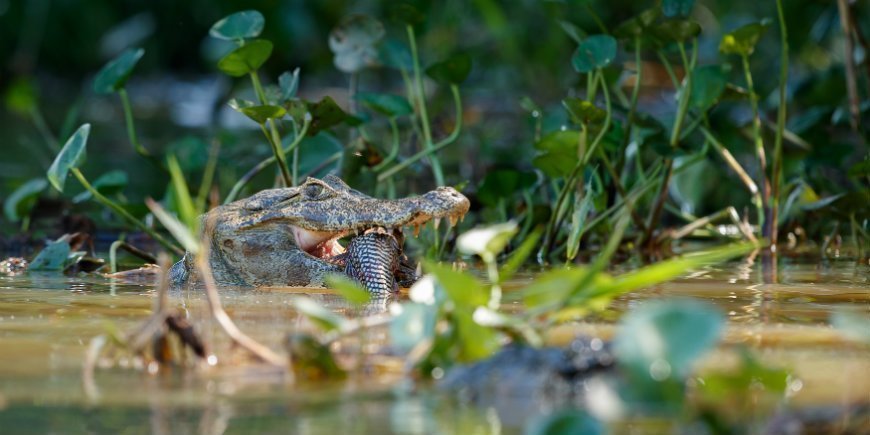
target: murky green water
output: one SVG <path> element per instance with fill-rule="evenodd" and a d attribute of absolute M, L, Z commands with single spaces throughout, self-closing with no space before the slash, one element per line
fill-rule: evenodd
<path fill-rule="evenodd" d="M 0 433 L 326 433 L 514 433 L 527 423 L 497 410 L 472 407 L 426 386 L 414 386 L 400 377 L 397 362 L 389 359 L 371 364 L 374 368 L 340 383 L 295 385 L 280 374 L 261 369 L 212 367 L 199 370 L 175 370 L 149 374 L 123 358 L 114 367 L 97 369 L 93 385 L 82 385 L 82 363 L 91 338 L 106 331 L 108 323 L 122 331 L 130 330 L 150 314 L 153 295 L 151 286 L 115 283 L 99 278 L 72 278 L 32 275 L 0 278 Z M 870 403 L 870 347 L 849 340 L 829 325 L 830 313 L 844 309 L 870 317 L 870 267 L 850 261 L 834 261 L 812 264 L 781 261 L 775 283 L 754 264 L 743 262 L 702 269 L 678 280 L 620 298 L 607 311 L 588 320 L 558 328 L 548 338 L 554 344 L 564 344 L 577 332 L 611 336 L 620 313 L 653 299 L 668 297 L 692 297 L 712 302 L 727 314 L 730 322 L 723 345 L 701 363 L 701 372 L 735 363 L 734 345 L 747 345 L 767 364 L 790 369 L 793 381 L 782 402 L 794 408 L 831 407 Z M 285 335 L 304 325 L 289 303 L 305 289 L 244 290 L 227 288 L 221 295 L 226 309 L 242 330 L 274 349 L 281 349 Z M 221 358 L 240 358 L 207 315 L 205 297 L 198 291 L 185 291 L 172 296 Z M 338 296 L 312 289 L 312 296 L 331 309 L 344 312 L 347 308 Z M 518 307 L 509 293 L 529 279 L 527 275 L 506 286 L 508 304 Z M 367 346 L 380 346 L 376 339 Z"/>

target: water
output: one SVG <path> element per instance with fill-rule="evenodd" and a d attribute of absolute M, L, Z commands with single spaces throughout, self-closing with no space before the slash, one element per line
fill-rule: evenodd
<path fill-rule="evenodd" d="M 36 274 L 0 278 L 0 432 L 73 433 L 343 433 L 514 433 L 523 426 L 497 410 L 469 406 L 424 384 L 415 386 L 400 375 L 401 361 L 390 357 L 369 360 L 368 369 L 340 382 L 291 384 L 284 375 L 247 364 L 204 367 L 200 370 L 168 369 L 150 375 L 147 369 L 134 367 L 134 359 L 120 354 L 114 366 L 97 369 L 93 384 L 82 385 L 82 363 L 91 339 L 111 328 L 129 332 L 149 315 L 155 294 L 149 285 L 121 284 L 94 277 L 72 278 Z M 561 326 L 549 332 L 547 339 L 552 344 L 566 344 L 577 332 L 610 337 L 621 313 L 654 299 L 674 297 L 698 298 L 713 303 L 728 315 L 729 323 L 722 345 L 700 362 L 699 373 L 736 364 L 736 347 L 747 346 L 769 366 L 789 368 L 791 377 L 783 402 L 796 409 L 832 408 L 870 403 L 870 347 L 848 339 L 830 325 L 830 314 L 844 310 L 870 317 L 869 267 L 846 260 L 817 263 L 781 261 L 775 283 L 754 264 L 743 261 L 698 270 L 680 279 L 619 298 L 606 311 L 582 322 Z M 348 309 L 340 297 L 320 289 L 225 289 L 221 297 L 227 311 L 242 330 L 273 349 L 282 349 L 286 333 L 307 326 L 291 306 L 291 299 L 307 292 L 332 311 L 345 313 Z M 185 291 L 172 295 L 172 305 L 183 309 L 217 356 L 237 362 L 246 361 L 243 353 L 231 349 L 229 343 L 209 317 L 204 296 L 199 291 Z M 506 285 L 506 309 L 518 309 L 515 290 L 534 276 L 529 272 Z M 376 337 L 366 347 L 377 354 L 384 341 Z M 345 353 L 355 354 L 353 344 Z"/>

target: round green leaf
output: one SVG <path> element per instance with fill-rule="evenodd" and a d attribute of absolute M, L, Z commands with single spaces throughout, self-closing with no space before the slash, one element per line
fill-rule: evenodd
<path fill-rule="evenodd" d="M 650 302 L 636 309 L 625 316 L 614 340 L 614 348 L 618 361 L 638 375 L 647 376 L 658 381 L 662 381 L 673 376 L 680 380 L 688 374 L 694 361 L 715 346 L 719 339 L 724 321 L 719 311 L 705 303 L 689 300 L 670 300 Z"/>
<path fill-rule="evenodd" d="M 94 91 L 98 93 L 106 94 L 115 92 L 124 87 L 133 69 L 144 54 L 144 49 L 139 48 L 135 49 L 130 48 L 124 51 L 117 57 L 105 65 L 98 73 L 94 81 Z"/>
<path fill-rule="evenodd" d="M 261 125 L 266 123 L 268 119 L 277 119 L 282 117 L 286 114 L 286 110 L 283 107 L 274 105 L 256 105 L 250 101 L 235 99 L 231 99 L 228 104 L 234 109 L 245 115 L 257 123 Z"/>
<path fill-rule="evenodd" d="M 472 65 L 472 61 L 469 55 L 464 53 L 460 53 L 452 56 L 444 61 L 435 64 L 426 69 L 426 74 L 436 81 L 444 83 L 457 84 L 464 82 L 470 73 Z"/>
<path fill-rule="evenodd" d="M 577 124 L 596 124 L 602 122 L 606 117 L 606 111 L 597 107 L 592 103 L 588 101 L 573 97 L 569 97 L 562 101 L 563 106 L 569 114 L 573 122 Z"/>
<path fill-rule="evenodd" d="M 409 102 L 403 97 L 391 94 L 371 93 L 357 93 L 354 97 L 370 109 L 389 117 L 397 117 L 411 113 L 413 110 Z"/>
<path fill-rule="evenodd" d="M 28 215 L 33 206 L 36 202 L 41 192 L 47 187 L 48 183 L 44 177 L 30 180 L 23 184 L 10 194 L 4 202 L 4 213 L 8 220 L 14 222 L 21 220 L 24 216 Z"/>
<path fill-rule="evenodd" d="M 334 54 L 334 64 L 340 70 L 346 73 L 353 73 L 374 64 L 378 57 L 375 46 L 383 37 L 385 33 L 383 25 L 375 19 L 365 15 L 353 15 L 345 20 L 332 30 L 329 37 L 329 46 Z"/>
<path fill-rule="evenodd" d="M 723 36 L 719 49 L 723 54 L 736 54 L 742 56 L 748 56 L 752 54 L 757 43 L 766 31 L 770 22 L 769 20 L 762 20 L 761 22 L 748 24 L 741 27 Z"/>
<path fill-rule="evenodd" d="M 727 82 L 726 76 L 720 65 L 706 65 L 695 69 L 692 74 L 690 98 L 690 104 L 694 107 L 705 110 L 715 104 L 726 88 Z"/>
<path fill-rule="evenodd" d="M 617 48 L 617 43 L 615 39 L 608 35 L 594 35 L 587 38 L 580 44 L 572 57 L 572 63 L 576 71 L 580 73 L 587 73 L 596 69 L 609 65 L 616 56 Z"/>
<path fill-rule="evenodd" d="M 541 138 L 542 139 L 533 146 L 541 152 L 533 159 L 533 165 L 549 176 L 555 178 L 567 176 L 573 169 L 577 160 L 577 149 L 579 142 L 579 132 L 575 130 L 563 130 L 550 133 Z"/>
<path fill-rule="evenodd" d="M 268 40 L 256 39 L 234 50 L 222 58 L 218 63 L 218 68 L 228 75 L 235 77 L 240 77 L 257 70 L 270 56 L 273 49 L 273 44 Z"/>
<path fill-rule="evenodd" d="M 78 167 L 84 163 L 86 151 L 86 145 L 90 129 L 90 124 L 86 123 L 81 126 L 68 140 L 48 170 L 47 177 L 49 181 L 58 191 L 63 192 L 65 181 L 70 169 Z"/>
<path fill-rule="evenodd" d="M 253 10 L 246 10 L 229 15 L 220 20 L 213 25 L 209 32 L 210 36 L 220 39 L 229 40 L 237 40 L 249 38 L 254 38 L 260 35 L 264 27 L 264 17 L 259 11 Z"/>
<path fill-rule="evenodd" d="M 663 0 L 662 5 L 662 11 L 666 17 L 685 17 L 689 15 L 694 5 L 695 0 Z"/>
<path fill-rule="evenodd" d="M 308 136 L 313 136 L 323 130 L 325 130 L 346 120 L 348 115 L 331 97 L 327 96 L 316 103 L 308 103 L 308 109 L 312 119 L 308 132 Z"/>
<path fill-rule="evenodd" d="M 700 34 L 702 29 L 698 23 L 692 20 L 686 19 L 673 19 L 660 23 L 653 28 L 653 34 L 662 40 L 667 41 L 672 41 L 683 42 L 696 37 Z"/>

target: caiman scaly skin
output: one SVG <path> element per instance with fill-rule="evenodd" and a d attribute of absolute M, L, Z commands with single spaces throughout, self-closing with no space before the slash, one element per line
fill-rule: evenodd
<path fill-rule="evenodd" d="M 358 267 L 367 263 L 367 249 L 386 249 L 393 245 L 385 238 L 375 237 L 346 253 L 337 240 L 349 234 L 365 234 L 377 228 L 397 246 L 383 258 L 401 258 L 401 227 L 420 226 L 430 220 L 445 218 L 452 224 L 469 210 L 469 200 L 453 188 L 441 187 L 420 196 L 393 200 L 373 198 L 351 188 L 337 177 L 329 175 L 321 179 L 309 178 L 300 186 L 265 190 L 247 198 L 215 208 L 201 217 L 201 236 L 209 245 L 209 263 L 218 285 L 253 286 L 290 286 L 323 287 L 326 274 L 344 272 L 350 259 Z M 170 275 L 174 284 L 179 285 L 194 279 L 190 254 L 173 266 Z M 394 273 L 401 283 L 408 283 L 408 265 L 400 264 Z M 357 280 L 363 271 L 353 269 Z"/>

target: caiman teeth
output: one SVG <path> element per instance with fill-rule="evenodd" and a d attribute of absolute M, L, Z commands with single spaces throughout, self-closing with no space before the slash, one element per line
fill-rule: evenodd
<path fill-rule="evenodd" d="M 437 217 L 433 219 L 433 223 L 434 229 L 437 231 L 439 229 L 441 218 L 437 218 Z"/>
<path fill-rule="evenodd" d="M 458 217 L 455 215 L 452 215 L 448 216 L 449 223 L 451 228 L 455 226 L 458 220 Z"/>
<path fill-rule="evenodd" d="M 414 224 L 414 236 L 415 238 L 418 237 L 420 232 L 421 226 L 420 224 Z"/>

